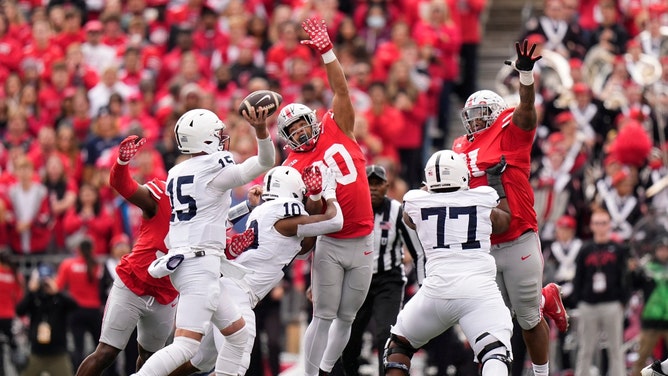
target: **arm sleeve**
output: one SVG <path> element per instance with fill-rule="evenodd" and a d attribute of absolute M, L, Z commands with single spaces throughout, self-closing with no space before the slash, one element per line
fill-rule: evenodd
<path fill-rule="evenodd" d="M 264 139 L 258 139 L 258 155 L 249 158 L 240 164 L 230 166 L 222 170 L 211 182 L 211 186 L 223 191 L 231 189 L 248 183 L 270 169 L 275 164 L 275 149 L 271 137 Z"/>
<path fill-rule="evenodd" d="M 400 209 L 397 219 L 397 229 L 409 253 L 411 254 L 417 274 L 417 283 L 421 286 L 425 276 L 425 262 L 424 251 L 417 235 L 417 232 L 406 225 L 403 218 L 403 210 Z"/>
<path fill-rule="evenodd" d="M 298 225 L 297 230 L 297 236 L 302 237 L 309 237 L 321 235 L 330 233 L 338 231 L 342 228 L 343 224 L 343 217 L 341 208 L 337 201 L 332 203 L 336 207 L 337 211 L 335 216 L 329 220 L 306 224 L 302 224 Z"/>
<path fill-rule="evenodd" d="M 136 192 L 140 185 L 132 178 L 130 174 L 128 165 L 121 165 L 116 162 L 114 162 L 111 169 L 109 178 L 110 184 L 118 193 L 126 199 L 128 199 Z"/>
<path fill-rule="evenodd" d="M 235 224 L 243 218 L 252 211 L 252 209 L 249 204 L 247 199 L 231 208 L 228 213 L 228 219 L 231 223 Z"/>

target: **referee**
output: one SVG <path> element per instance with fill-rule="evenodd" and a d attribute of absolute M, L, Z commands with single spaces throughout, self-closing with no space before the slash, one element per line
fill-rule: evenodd
<path fill-rule="evenodd" d="M 405 245 L 414 260 L 418 273 L 418 281 L 421 281 L 420 275 L 424 276 L 424 254 L 415 231 L 404 225 L 402 204 L 398 201 L 385 196 L 389 186 L 385 169 L 377 164 L 365 167 L 370 189 L 371 200 L 375 216 L 374 235 L 374 252 L 373 275 L 369 291 L 365 301 L 358 311 L 352 326 L 350 338 L 341 358 L 343 373 L 347 376 L 358 375 L 359 361 L 363 335 L 372 318 L 374 322 L 374 346 L 378 351 L 378 375 L 384 375 L 382 359 L 384 346 L 390 334 L 390 328 L 395 322 L 402 303 L 406 278 L 403 265 L 403 246 Z"/>

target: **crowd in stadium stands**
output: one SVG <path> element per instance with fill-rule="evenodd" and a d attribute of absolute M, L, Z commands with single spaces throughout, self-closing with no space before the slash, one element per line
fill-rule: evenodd
<path fill-rule="evenodd" d="M 281 93 L 284 103 L 300 102 L 323 113 L 330 105 L 331 94 L 319 56 L 298 41 L 306 38 L 299 22 L 313 15 L 325 19 L 338 57 L 348 77 L 356 113 L 355 135 L 369 162 L 385 166 L 390 182 L 388 196 L 400 200 L 407 189 L 420 187 L 425 157 L 436 149 L 449 148 L 449 138 L 465 133 L 459 119 L 450 116 L 473 91 L 480 89 L 477 74 L 479 49 L 483 35 L 481 20 L 487 0 L 104 0 L 3 0 L 0 10 L 0 246 L 6 252 L 0 263 L 0 321 L 9 349 L 15 348 L 11 331 L 12 311 L 26 289 L 25 277 L 40 262 L 62 263 L 55 279 L 59 288 L 68 288 L 80 308 L 70 314 L 77 336 L 72 355 L 75 368 L 84 356 L 81 339 L 84 330 L 99 336 L 99 317 L 103 302 L 92 289 L 98 289 L 104 263 L 119 242 L 133 243 L 142 212 L 128 203 L 109 186 L 109 173 L 119 142 L 133 133 L 149 140 L 131 164 L 134 178 L 140 182 L 164 178 L 179 159 L 172 126 L 183 113 L 194 108 L 210 108 L 226 123 L 237 164 L 256 153 L 255 135 L 237 112 L 240 100 L 253 90 L 270 89 Z M 546 0 L 517 30 L 518 39 L 539 44 L 536 53 L 544 56 L 535 67 L 539 123 L 530 176 L 546 261 L 545 280 L 561 282 L 567 306 L 575 312 L 585 296 L 570 296 L 577 275 L 575 238 L 586 242 L 595 236 L 590 216 L 601 208 L 609 213 L 611 239 L 631 249 L 623 272 L 631 282 L 652 274 L 656 286 L 668 282 L 668 262 L 654 257 L 654 248 L 665 245 L 668 217 L 668 142 L 668 2 L 662 0 Z M 641 293 L 613 297 L 626 307 L 626 340 L 636 338 L 642 325 L 642 356 L 664 357 L 668 343 L 656 348 L 645 339 L 668 328 L 668 309 L 657 318 L 629 319 L 642 305 Z M 518 76 L 499 63 L 500 74 L 494 88 L 511 106 L 517 103 Z M 291 273 L 292 282 L 303 292 L 308 266 L 299 261 Z M 92 279 L 86 284 L 66 284 L 84 264 Z M 562 337 L 563 369 L 570 369 L 568 346 L 568 334 Z M 233 192 L 233 203 L 245 200 L 244 187 Z M 89 239 L 92 249 L 82 252 L 82 239 Z M 277 165 L 287 154 L 279 147 Z M 629 282 L 631 291 L 647 287 Z M 271 139 L 279 143 L 274 124 Z"/>

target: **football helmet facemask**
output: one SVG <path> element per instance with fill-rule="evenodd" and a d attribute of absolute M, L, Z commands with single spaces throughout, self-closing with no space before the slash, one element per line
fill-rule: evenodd
<path fill-rule="evenodd" d="M 263 182 L 263 192 L 261 196 L 264 201 L 272 200 L 278 198 L 295 199 L 301 202 L 306 191 L 306 188 L 299 171 L 292 167 L 286 166 L 277 166 L 268 171 L 265 176 Z"/>
<path fill-rule="evenodd" d="M 202 152 L 210 154 L 223 150 L 227 150 L 229 143 L 229 136 L 223 134 L 226 127 L 216 114 L 209 110 L 203 109 L 193 109 L 182 115 L 176 123 L 174 131 L 178 148 L 181 153 L 188 154 L 196 154 Z"/>
<path fill-rule="evenodd" d="M 508 107 L 503 98 L 494 92 L 489 90 L 480 90 L 470 95 L 466 101 L 464 107 L 461 112 L 460 116 L 468 135 L 471 136 L 490 127 L 500 114 Z"/>
<path fill-rule="evenodd" d="M 289 147 L 294 151 L 300 152 L 312 150 L 315 145 L 320 134 L 321 123 L 317 121 L 316 112 L 303 104 L 295 103 L 291 103 L 282 109 L 279 114 L 277 120 L 277 126 L 281 137 L 286 140 Z M 303 119 L 307 123 L 301 127 L 290 130 L 290 126 L 296 122 Z M 309 135 L 308 128 L 310 128 L 310 137 Z"/>
<path fill-rule="evenodd" d="M 464 157 L 450 150 L 442 150 L 433 154 L 426 163 L 425 174 L 426 185 L 429 191 L 446 188 L 457 188 L 460 190 L 467 190 L 469 187 L 470 174 Z"/>

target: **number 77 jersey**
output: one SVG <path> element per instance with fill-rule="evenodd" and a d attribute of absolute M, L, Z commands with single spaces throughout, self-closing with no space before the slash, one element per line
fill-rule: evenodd
<path fill-rule="evenodd" d="M 480 284 L 494 284 L 496 269 L 494 259 L 490 254 L 492 226 L 490 215 L 492 210 L 498 203 L 498 195 L 494 189 L 488 186 L 482 186 L 474 189 L 444 193 L 431 193 L 420 190 L 411 190 L 404 195 L 404 210 L 416 226 L 419 240 L 423 246 L 426 260 L 426 277 L 422 287 L 428 295 L 445 299 L 470 297 L 478 292 Z"/>
<path fill-rule="evenodd" d="M 498 195 L 492 187 L 482 186 L 474 189 L 444 193 L 431 193 L 421 190 L 410 190 L 404 197 L 404 209 L 407 214 L 414 222 L 427 259 L 446 257 L 453 252 L 472 252 L 476 251 L 489 252 L 491 244 L 490 237 L 492 232 L 491 211 L 498 203 Z"/>

